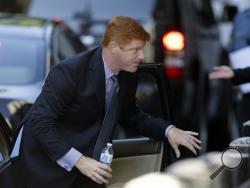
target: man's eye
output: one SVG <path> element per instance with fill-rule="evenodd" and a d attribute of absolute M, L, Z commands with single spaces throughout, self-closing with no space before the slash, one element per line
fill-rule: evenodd
<path fill-rule="evenodd" d="M 136 48 L 134 49 L 132 49 L 132 53 L 135 53 L 139 50 Z"/>

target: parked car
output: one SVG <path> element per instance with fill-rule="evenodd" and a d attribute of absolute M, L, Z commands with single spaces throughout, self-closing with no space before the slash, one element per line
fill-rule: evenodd
<path fill-rule="evenodd" d="M 40 93 L 44 80 L 51 68 L 62 60 L 86 49 L 81 43 L 75 34 L 62 22 L 49 21 L 41 19 L 33 18 L 22 15 L 1 14 L 0 17 L 0 111 L 10 122 L 10 127 L 13 131 L 24 115 Z"/>
<path fill-rule="evenodd" d="M 118 126 L 115 132 L 113 140 L 114 152 L 114 160 L 112 164 L 112 171 L 113 176 L 108 186 L 109 187 L 122 187 L 123 184 L 132 178 L 150 172 L 163 170 L 167 164 L 172 162 L 174 159 L 172 150 L 169 150 L 169 146 L 167 142 L 157 141 L 139 135 L 131 134 L 130 131 Z M 136 94 L 138 105 L 145 111 L 155 117 L 161 117 L 170 121 L 174 122 L 174 117 L 172 112 L 171 93 L 167 80 L 164 73 L 164 68 L 159 64 L 144 64 L 139 67 L 138 73 L 139 81 Z M 1 178 L 5 176 L 1 175 L 1 169 L 4 174 L 4 171 L 0 163 L 0 188 L 3 181 Z M 7 146 L 5 146 L 0 143 L 0 151 Z M 0 131 L 4 124 L 0 122 Z M 3 167 L 5 167 L 6 162 L 2 162 Z M 1 135 L 5 132 L 0 132 L 0 139 L 1 141 Z"/>

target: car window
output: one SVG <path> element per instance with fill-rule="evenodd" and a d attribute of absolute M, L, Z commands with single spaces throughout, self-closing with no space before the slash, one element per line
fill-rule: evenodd
<path fill-rule="evenodd" d="M 144 112 L 149 113 L 151 116 L 156 117 L 162 117 L 163 115 L 161 103 L 161 99 L 159 90 L 157 82 L 155 77 L 150 73 L 139 73 L 139 80 L 136 93 L 137 102 L 138 106 L 144 110 Z"/>
<path fill-rule="evenodd" d="M 13 37 L 15 36 L 0 35 L 0 84 L 3 85 L 11 84 L 15 85 L 26 84 L 37 82 L 43 79 L 44 74 L 45 70 L 44 63 L 45 59 L 44 44 L 42 40 L 25 38 Z"/>
<path fill-rule="evenodd" d="M 81 42 L 79 39 L 79 37 L 70 30 L 71 29 L 62 28 L 62 30 L 64 29 L 64 32 L 63 32 L 66 38 L 67 38 L 75 52 L 76 53 L 83 52 L 81 51 L 86 50 L 86 48 Z"/>
<path fill-rule="evenodd" d="M 66 27 L 64 28 L 56 27 L 53 36 L 53 46 L 54 54 L 56 61 L 57 62 L 67 58 L 76 54 L 84 50 L 84 46 L 83 46 L 78 38 Z"/>
<path fill-rule="evenodd" d="M 145 112 L 149 114 L 154 117 L 163 117 L 163 111 L 161 98 L 158 84 L 156 79 L 152 73 L 146 72 L 143 73 L 141 72 L 138 73 L 139 77 L 138 84 L 136 94 L 137 101 L 137 105 Z M 115 132 L 113 139 L 137 138 L 142 137 L 142 136 L 125 129 L 119 125 Z"/>

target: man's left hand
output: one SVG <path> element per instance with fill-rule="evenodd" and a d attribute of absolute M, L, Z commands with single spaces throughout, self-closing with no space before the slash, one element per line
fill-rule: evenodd
<path fill-rule="evenodd" d="M 175 127 L 174 127 L 170 129 L 168 133 L 168 140 L 170 144 L 174 150 L 177 158 L 181 157 L 180 156 L 179 145 L 185 146 L 186 147 L 190 150 L 195 154 L 197 155 L 197 149 L 199 150 L 202 148 L 200 147 L 201 141 L 194 137 L 198 135 L 198 133 L 190 131 L 184 131 Z"/>

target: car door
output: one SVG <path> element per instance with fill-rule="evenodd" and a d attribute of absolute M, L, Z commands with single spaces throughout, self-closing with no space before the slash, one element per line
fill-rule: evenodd
<path fill-rule="evenodd" d="M 108 186 L 109 188 L 118 187 L 122 187 L 124 183 L 131 179 L 143 174 L 164 169 L 167 163 L 171 162 L 173 154 L 171 150 L 167 149 L 169 147 L 166 142 L 152 140 L 152 139 L 131 133 L 125 130 L 120 125 L 115 132 L 113 140 L 114 152 L 114 160 L 112 164 L 112 174 L 113 176 Z M 160 117 L 173 122 L 173 115 L 171 106 L 171 95 L 167 80 L 165 76 L 163 67 L 158 64 L 142 64 L 137 72 L 139 79 L 136 95 L 138 106 L 153 117 Z"/>

